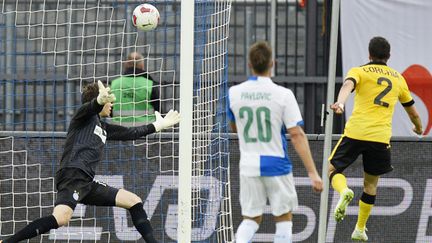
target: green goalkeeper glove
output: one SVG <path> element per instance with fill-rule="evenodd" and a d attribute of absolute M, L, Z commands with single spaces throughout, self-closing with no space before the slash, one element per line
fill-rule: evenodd
<path fill-rule="evenodd" d="M 101 105 L 105 105 L 106 103 L 110 103 L 116 100 L 116 98 L 114 94 L 112 94 L 109 87 L 105 87 L 101 81 L 100 80 L 98 81 L 99 93 L 97 98 L 97 102 Z"/>
<path fill-rule="evenodd" d="M 178 123 L 179 123 L 180 119 L 180 115 L 177 111 L 171 110 L 170 110 L 165 117 L 162 117 L 160 113 L 157 111 L 155 111 L 156 120 L 153 124 L 155 128 L 156 132 L 158 132 L 162 130 L 173 126 Z"/>

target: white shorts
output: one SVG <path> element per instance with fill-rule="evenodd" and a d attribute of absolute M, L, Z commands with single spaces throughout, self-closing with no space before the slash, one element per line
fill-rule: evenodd
<path fill-rule="evenodd" d="M 292 173 L 283 176 L 255 177 L 251 177 L 240 175 L 240 202 L 243 216 L 252 217 L 256 217 L 262 215 L 267 202 L 267 197 L 269 200 L 273 215 L 278 216 L 292 211 L 297 208 L 298 204 L 297 194 L 295 188 L 294 181 Z"/>

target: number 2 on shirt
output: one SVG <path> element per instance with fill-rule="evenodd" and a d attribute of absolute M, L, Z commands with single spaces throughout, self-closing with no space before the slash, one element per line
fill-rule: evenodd
<path fill-rule="evenodd" d="M 392 88 L 392 83 L 389 79 L 384 77 L 380 77 L 379 79 L 378 77 L 377 83 L 380 85 L 382 85 L 383 82 L 386 82 L 388 85 L 385 89 L 376 96 L 374 100 L 374 104 L 375 104 L 386 107 L 387 108 L 389 107 L 389 103 L 385 102 L 381 100 L 384 96 L 390 92 Z"/>
<path fill-rule="evenodd" d="M 247 118 L 243 133 L 244 138 L 246 143 L 254 143 L 258 141 L 263 142 L 268 142 L 272 139 L 271 122 L 270 124 L 271 118 L 271 113 L 269 108 L 265 107 L 258 107 L 255 112 L 255 115 L 252 107 L 244 106 L 239 109 L 240 120 L 241 119 Z M 256 119 L 256 125 L 258 132 L 258 139 L 250 136 L 250 131 L 253 127 L 254 122 L 254 116 Z M 263 122 L 263 117 L 264 119 L 264 125 Z"/>

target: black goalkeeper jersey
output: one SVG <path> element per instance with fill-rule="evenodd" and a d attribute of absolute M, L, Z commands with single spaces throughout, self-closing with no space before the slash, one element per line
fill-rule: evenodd
<path fill-rule="evenodd" d="M 103 105 L 99 105 L 96 99 L 95 99 L 82 105 L 74 115 L 68 129 L 64 151 L 61 160 L 59 170 L 66 168 L 78 168 L 82 170 L 92 177 L 94 177 L 97 165 L 101 161 L 106 140 L 134 140 L 141 137 L 155 132 L 155 128 L 152 124 L 136 127 L 126 127 L 110 124 L 100 120 L 99 113 L 103 110 Z"/>

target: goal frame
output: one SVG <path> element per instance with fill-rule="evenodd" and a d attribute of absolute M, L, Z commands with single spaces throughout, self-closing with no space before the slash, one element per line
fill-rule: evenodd
<path fill-rule="evenodd" d="M 191 1 L 181 1 L 181 18 L 180 27 L 181 29 L 180 44 L 180 109 L 181 117 L 179 135 L 179 182 L 178 205 L 178 217 L 177 238 L 178 242 L 191 242 L 192 224 L 191 225 L 192 218 L 191 216 L 192 212 L 191 208 L 192 198 L 191 186 L 192 178 L 192 135 L 193 131 L 192 127 L 193 113 L 193 99 L 194 43 L 194 8 L 195 0 Z"/>

